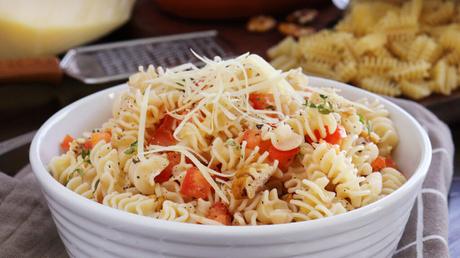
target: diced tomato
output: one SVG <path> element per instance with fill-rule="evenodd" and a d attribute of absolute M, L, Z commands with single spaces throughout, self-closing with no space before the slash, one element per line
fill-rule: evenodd
<path fill-rule="evenodd" d="M 273 94 L 263 93 L 251 93 L 249 96 L 249 101 L 251 105 L 254 109 L 258 109 L 261 110 L 266 109 L 274 105 L 274 99 Z"/>
<path fill-rule="evenodd" d="M 390 157 L 388 157 L 378 156 L 371 164 L 373 171 L 380 171 L 384 168 L 389 167 L 396 168 L 397 166 L 394 160 Z"/>
<path fill-rule="evenodd" d="M 262 153 L 269 150 L 269 149 L 272 145 L 271 140 L 264 140 L 266 141 L 261 141 L 259 145 L 259 152 Z"/>
<path fill-rule="evenodd" d="M 314 132 L 314 134 L 317 140 L 321 139 L 321 137 L 320 133 L 318 129 L 315 129 Z M 306 141 L 311 144 L 312 143 L 314 142 L 309 135 L 306 135 Z"/>
<path fill-rule="evenodd" d="M 162 183 L 168 180 L 171 176 L 173 167 L 180 163 L 180 154 L 176 152 L 168 152 L 167 155 L 169 162 L 168 166 L 157 176 L 155 177 L 154 181 L 158 183 Z"/>
<path fill-rule="evenodd" d="M 247 141 L 247 148 L 253 149 L 257 146 L 259 146 L 259 152 L 262 153 L 268 150 L 269 154 L 269 158 L 272 160 L 279 160 L 279 167 L 282 169 L 286 169 L 292 161 L 297 153 L 300 151 L 300 148 L 296 148 L 292 150 L 286 151 L 282 151 L 275 148 L 272 144 L 270 140 L 262 140 L 260 130 L 253 129 L 249 129 L 245 131 L 243 136 L 243 140 Z"/>
<path fill-rule="evenodd" d="M 84 148 L 87 149 L 92 149 L 98 142 L 102 140 L 108 143 L 111 141 L 111 134 L 107 132 L 94 132 L 96 133 L 92 133 L 90 137 L 88 138 L 84 144 Z"/>
<path fill-rule="evenodd" d="M 295 157 L 298 152 L 299 154 L 300 149 L 298 146 L 297 148 L 287 151 L 283 151 L 276 149 L 273 145 L 268 149 L 269 154 L 269 158 L 272 160 L 278 160 L 279 162 L 279 166 L 282 170 L 286 170 Z"/>
<path fill-rule="evenodd" d="M 253 129 L 249 129 L 245 131 L 243 135 L 243 140 L 247 142 L 247 144 L 246 146 L 251 149 L 253 149 L 260 144 L 261 138 L 261 133 L 259 130 Z"/>
<path fill-rule="evenodd" d="M 373 161 L 372 161 L 371 165 L 373 169 L 373 171 L 379 171 L 386 167 L 386 161 L 385 157 L 379 156 Z"/>
<path fill-rule="evenodd" d="M 187 197 L 200 198 L 207 200 L 209 195 L 212 190 L 211 186 L 202 175 L 197 167 L 193 167 L 188 169 L 185 176 L 180 189 L 181 194 Z"/>
<path fill-rule="evenodd" d="M 61 149 L 67 152 L 69 150 L 71 142 L 75 139 L 73 137 L 67 134 L 63 139 L 60 144 Z"/>
<path fill-rule="evenodd" d="M 221 223 L 222 224 L 227 225 L 231 225 L 231 215 L 227 207 L 224 203 L 220 202 L 216 202 L 209 208 L 208 213 L 206 217 Z"/>
<path fill-rule="evenodd" d="M 386 157 L 385 160 L 386 167 L 398 168 L 397 167 L 396 162 L 390 157 Z"/>
<path fill-rule="evenodd" d="M 343 126 L 338 126 L 334 133 L 330 134 L 329 134 L 323 139 L 327 142 L 331 144 L 339 144 L 341 140 L 341 139 L 346 137 L 346 132 Z M 327 127 L 326 125 L 326 130 L 328 130 Z"/>
<path fill-rule="evenodd" d="M 316 136 L 317 140 L 322 139 L 331 144 L 339 144 L 342 138 L 346 137 L 346 133 L 345 129 L 341 126 L 338 126 L 336 130 L 331 134 L 330 134 L 327 125 L 325 128 L 327 134 L 325 138 L 322 138 L 320 133 L 318 129 L 316 129 L 314 130 L 315 138 Z M 315 142 L 307 135 L 306 137 L 306 141 L 311 144 L 311 143 Z"/>
<path fill-rule="evenodd" d="M 270 140 L 262 140 L 261 134 L 260 130 L 254 129 L 249 129 L 244 132 L 243 137 L 243 141 L 244 139 L 247 143 L 246 147 L 250 149 L 254 149 L 257 146 L 259 146 L 259 152 L 263 153 L 264 152 L 268 150 L 271 145 L 271 144 Z"/>
<path fill-rule="evenodd" d="M 176 144 L 176 141 L 173 135 L 175 120 L 174 118 L 168 115 L 166 115 L 160 122 L 159 126 L 155 129 L 150 139 L 147 139 L 148 144 L 158 145 L 165 146 L 170 146 Z"/>
<path fill-rule="evenodd" d="M 92 144 L 90 140 L 91 139 L 88 139 L 84 142 L 83 147 L 84 149 L 89 150 L 92 148 Z"/>

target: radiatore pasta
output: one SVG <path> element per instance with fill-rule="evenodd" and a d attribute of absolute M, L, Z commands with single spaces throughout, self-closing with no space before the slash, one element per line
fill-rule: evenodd
<path fill-rule="evenodd" d="M 460 82 L 460 6 L 456 0 L 410 0 L 384 1 L 354 0 L 351 4 L 344 18 L 331 30 L 322 30 L 317 33 L 300 37 L 297 41 L 289 37 L 267 51 L 273 66 L 286 71 L 300 66 L 305 73 L 349 83 L 379 94 L 391 96 L 404 96 L 414 99 L 422 99 L 434 93 L 448 95 L 459 87 Z"/>
<path fill-rule="evenodd" d="M 355 102 L 343 98 L 335 89 L 309 87 L 308 78 L 298 69 L 281 73 L 257 55 L 246 54 L 234 59 L 222 60 L 217 57 L 212 60 L 198 56 L 205 64 L 201 69 L 189 63 L 170 69 L 148 67 L 131 76 L 126 91 L 119 95 L 113 106 L 112 117 L 98 128 L 77 138 L 67 135 L 61 143 L 63 153 L 49 161 L 50 174 L 68 189 L 108 207 L 152 218 L 180 222 L 214 225 L 254 225 L 287 223 L 318 219 L 347 212 L 375 202 L 401 187 L 406 180 L 391 157 L 399 139 L 389 113 L 378 101 L 361 100 Z"/>

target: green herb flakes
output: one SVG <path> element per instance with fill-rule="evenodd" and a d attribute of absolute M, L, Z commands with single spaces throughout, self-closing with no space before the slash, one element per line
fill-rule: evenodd
<path fill-rule="evenodd" d="M 359 116 L 359 121 L 364 125 L 366 129 L 368 134 L 370 135 L 370 134 L 372 130 L 371 124 L 370 121 L 366 120 L 365 119 L 360 113 Z"/>
<path fill-rule="evenodd" d="M 81 155 L 84 161 L 90 164 L 91 164 L 90 157 L 90 150 L 88 149 L 83 149 L 81 153 Z"/>
<path fill-rule="evenodd" d="M 76 173 L 78 173 L 82 178 L 84 176 L 84 172 L 81 168 L 77 168 L 72 172 L 71 176 L 72 175 L 71 177 L 73 177 L 73 174 Z"/>
<path fill-rule="evenodd" d="M 303 105 L 310 108 L 314 108 L 318 109 L 318 113 L 319 112 L 322 114 L 326 115 L 334 112 L 332 104 L 324 98 L 323 99 L 323 103 L 319 104 L 315 104 L 308 101 L 310 100 L 306 100 L 306 103 Z M 328 97 L 326 96 L 325 96 L 326 98 Z"/>
<path fill-rule="evenodd" d="M 97 189 L 100 182 L 100 179 L 96 179 L 98 180 L 95 182 L 94 190 L 93 191 L 93 195 L 95 193 Z"/>
<path fill-rule="evenodd" d="M 229 146 L 233 147 L 238 148 L 239 146 L 235 140 L 233 139 L 228 139 L 225 144 L 228 146 Z"/>
<path fill-rule="evenodd" d="M 129 148 L 128 148 L 123 152 L 128 155 L 132 154 L 136 152 L 138 142 L 136 141 L 132 143 Z"/>
<path fill-rule="evenodd" d="M 366 123 L 363 116 L 360 114 L 359 115 L 359 121 L 364 125 L 366 125 Z"/>

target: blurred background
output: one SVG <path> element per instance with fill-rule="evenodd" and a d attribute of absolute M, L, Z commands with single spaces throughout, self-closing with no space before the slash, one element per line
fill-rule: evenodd
<path fill-rule="evenodd" d="M 174 0 L 106 0 L 102 1 L 84 0 L 18 0 L 14 1 L 0 0 L 0 170 L 12 175 L 28 163 L 28 140 L 46 119 L 63 107 L 89 94 L 121 83 L 124 79 L 101 83 L 86 84 L 69 71 L 75 68 L 73 63 L 66 63 L 66 71 L 61 61 L 69 49 L 77 47 L 185 33 L 214 30 L 218 33 L 215 39 L 229 57 L 247 52 L 255 53 L 267 58 L 267 50 L 288 36 L 296 38 L 313 33 L 321 29 L 334 27 L 344 16 L 347 12 L 337 8 L 331 1 L 311 0 L 282 0 L 223 1 L 201 0 L 188 1 Z M 448 97 L 437 94 L 425 97 L 417 101 L 432 111 L 450 126 L 456 145 L 460 144 L 460 92 L 456 89 Z M 93 70 L 91 62 L 79 62 L 80 69 Z M 456 175 L 460 175 L 460 158 L 458 154 L 455 159 Z M 460 183 L 456 183 L 453 188 L 455 195 L 460 193 Z M 20 145 L 26 143 L 22 147 L 11 150 L 9 146 Z M 340 4 L 348 1 L 334 1 Z M 160 62 L 153 65 L 165 65 Z M 68 56 L 76 53 L 71 51 Z M 116 52 L 114 58 L 118 57 Z"/>

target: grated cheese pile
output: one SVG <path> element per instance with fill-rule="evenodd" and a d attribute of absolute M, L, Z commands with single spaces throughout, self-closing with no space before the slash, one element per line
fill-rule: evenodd
<path fill-rule="evenodd" d="M 304 105 L 306 97 L 310 96 L 311 92 L 318 92 L 322 94 L 328 94 L 327 90 L 300 85 L 293 86 L 286 80 L 287 74 L 275 69 L 260 56 L 253 54 L 244 54 L 234 59 L 222 60 L 218 57 L 213 60 L 193 54 L 205 64 L 201 69 L 190 63 L 170 69 L 157 68 L 158 77 L 145 81 L 148 85 L 144 92 L 138 136 L 138 159 L 144 159 L 144 154 L 171 151 L 177 151 L 188 157 L 197 167 L 216 192 L 225 202 L 229 201 L 210 175 L 225 177 L 230 176 L 216 171 L 206 166 L 196 158 L 189 148 L 179 145 L 166 147 L 158 146 L 150 146 L 148 151 L 144 151 L 145 121 L 149 97 L 153 89 L 157 92 L 161 92 L 163 87 L 171 87 L 183 92 L 182 105 L 174 110 L 168 110 L 167 114 L 181 121 L 175 130 L 173 136 L 179 141 L 178 134 L 183 130 L 184 126 L 196 112 L 206 112 L 203 107 L 210 102 L 214 104 L 211 116 L 215 116 L 218 107 L 229 120 L 237 120 L 240 116 L 248 121 L 265 125 L 269 124 L 275 127 L 288 118 L 283 114 L 280 100 L 282 95 L 287 95 L 299 106 Z M 275 105 L 274 110 L 259 110 L 252 107 L 249 101 L 249 94 L 255 92 L 273 93 Z M 358 106 L 364 109 L 369 109 L 363 105 L 349 101 L 335 94 L 335 103 L 340 103 L 345 106 L 350 105 Z"/>

